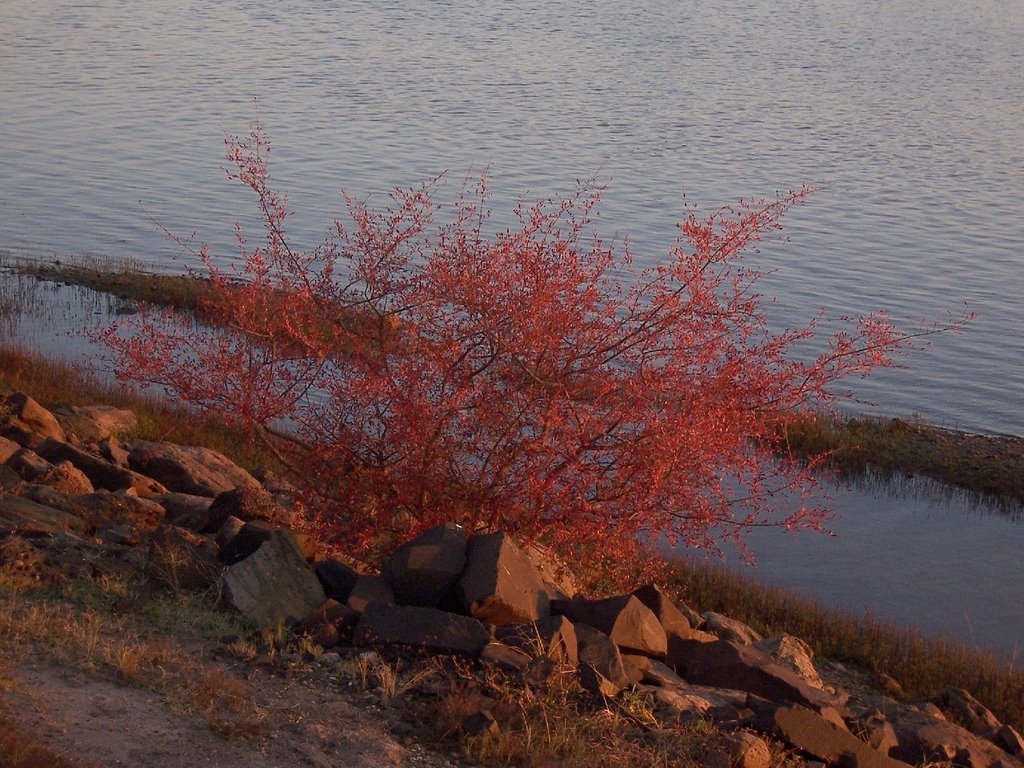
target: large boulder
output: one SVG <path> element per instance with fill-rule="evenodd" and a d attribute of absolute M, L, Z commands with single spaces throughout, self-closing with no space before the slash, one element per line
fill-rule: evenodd
<path fill-rule="evenodd" d="M 648 584 L 633 591 L 633 595 L 655 614 L 667 633 L 678 631 L 685 633 L 692 629 L 696 629 L 702 622 L 701 617 L 691 610 L 686 614 L 658 587 L 654 584 Z"/>
<path fill-rule="evenodd" d="M 397 547 L 385 562 L 381 574 L 392 586 L 396 604 L 407 605 L 437 607 L 442 599 L 460 577 L 466 562 L 467 534 L 462 526 L 446 522 Z"/>
<path fill-rule="evenodd" d="M 40 504 L 26 498 L 5 494 L 0 497 L 0 535 L 16 534 L 22 536 L 53 536 L 63 533 L 81 534 L 85 532 L 85 523 L 79 518 L 66 512 Z"/>
<path fill-rule="evenodd" d="M 353 640 L 358 645 L 398 644 L 443 653 L 459 653 L 478 656 L 492 638 L 482 623 L 472 618 L 451 613 L 428 607 L 389 605 L 385 603 L 370 603 L 362 614 L 354 631 Z"/>
<path fill-rule="evenodd" d="M 166 519 L 168 523 L 182 527 L 198 533 L 203 531 L 207 528 L 209 520 L 209 509 L 213 501 L 208 497 L 173 492 L 169 492 L 154 499 L 163 506 L 166 512 Z"/>
<path fill-rule="evenodd" d="M 893 756 L 914 764 L 932 761 L 948 761 L 965 768 L 1020 768 L 1022 763 L 991 742 L 954 723 L 930 715 L 922 711 L 902 708 L 890 717 L 900 743 L 892 752 Z"/>
<path fill-rule="evenodd" d="M 577 644 L 578 668 L 578 677 L 582 686 L 594 695 L 613 697 L 622 691 L 630 682 L 623 665 L 621 654 L 616 644 L 607 634 L 586 624 L 580 623 L 575 625 Z"/>
<path fill-rule="evenodd" d="M 241 485 L 238 487 L 219 493 L 208 507 L 206 524 L 202 531 L 208 533 L 216 533 L 229 517 L 236 517 L 246 521 L 254 521 L 259 520 L 280 525 L 286 525 L 289 513 L 264 489 L 258 485 Z"/>
<path fill-rule="evenodd" d="M 743 690 L 772 701 L 796 703 L 819 709 L 844 703 L 844 698 L 813 687 L 789 668 L 783 666 L 763 652 L 751 646 L 723 640 L 704 642 L 697 640 L 678 640 L 665 662 L 691 683 Z"/>
<path fill-rule="evenodd" d="M 699 629 L 714 634 L 723 640 L 727 640 L 746 645 L 752 645 L 762 640 L 762 636 L 746 624 L 716 612 L 708 611 L 701 614 L 703 621 Z"/>
<path fill-rule="evenodd" d="M 497 628 L 495 634 L 497 640 L 506 645 L 522 651 L 532 657 L 547 656 L 572 667 L 576 666 L 578 659 L 578 636 L 572 622 L 563 616 L 548 616 L 527 624 L 505 625 Z"/>
<path fill-rule="evenodd" d="M 0 465 L 6 462 L 16 453 L 23 447 L 18 443 L 6 437 L 0 436 Z"/>
<path fill-rule="evenodd" d="M 989 739 L 998 731 L 1002 724 L 994 714 L 978 701 L 966 690 L 954 687 L 945 687 L 933 702 L 937 706 L 951 719 L 976 735 Z"/>
<path fill-rule="evenodd" d="M 325 602 L 326 596 L 314 572 L 308 564 L 291 533 L 286 530 L 278 530 L 250 556 L 226 568 L 222 577 L 224 599 L 227 604 L 261 626 L 273 626 L 281 622 L 296 621 L 306 617 Z"/>
<path fill-rule="evenodd" d="M 97 443 L 107 438 L 125 433 L 135 428 L 139 422 L 133 411 L 106 405 L 58 407 L 53 414 L 65 432 L 83 442 Z"/>
<path fill-rule="evenodd" d="M 65 433 L 54 415 L 25 393 L 16 392 L 6 397 L 0 408 L 0 433 L 24 446 L 31 447 L 42 438 L 52 437 L 62 441 L 65 440 Z"/>
<path fill-rule="evenodd" d="M 796 749 L 829 764 L 840 765 L 850 768 L 909 768 L 908 764 L 884 755 L 839 726 L 803 706 L 784 706 L 776 709 L 772 717 L 772 731 L 775 736 Z"/>
<path fill-rule="evenodd" d="M 358 579 L 360 574 L 347 564 L 335 559 L 326 559 L 315 564 L 315 571 L 328 597 L 342 603 L 346 603 Z"/>
<path fill-rule="evenodd" d="M 783 665 L 794 671 L 811 686 L 821 689 L 825 687 L 813 663 L 813 651 L 807 643 L 798 637 L 783 633 L 755 642 L 754 647 L 764 652 Z"/>
<path fill-rule="evenodd" d="M 214 497 L 221 493 L 245 485 L 258 485 L 257 481 L 245 470 L 239 467 L 219 452 L 197 446 L 184 446 L 163 442 L 136 441 L 130 444 L 129 465 L 133 470 L 156 480 L 165 486 L 167 490 L 194 495 Z"/>
<path fill-rule="evenodd" d="M 113 491 L 131 489 L 143 498 L 155 498 L 166 493 L 167 489 L 150 477 L 115 465 L 104 459 L 72 445 L 54 438 L 48 438 L 36 447 L 36 453 L 51 462 L 69 461 L 78 469 L 84 473 L 95 487 Z"/>
<path fill-rule="evenodd" d="M 52 465 L 45 473 L 37 478 L 35 482 L 40 485 L 44 485 L 62 493 L 73 496 L 92 493 L 95 489 L 86 475 L 79 470 L 69 461 L 62 461 Z"/>
<path fill-rule="evenodd" d="M 496 625 L 529 623 L 549 614 L 549 599 L 539 576 L 527 557 L 505 533 L 474 534 L 467 544 L 466 565 L 456 587 L 456 595 L 464 611 L 475 618 Z"/>
<path fill-rule="evenodd" d="M 162 522 L 165 512 L 162 506 L 152 501 L 121 492 L 114 493 L 104 490 L 84 495 L 70 496 L 43 485 L 28 485 L 23 492 L 25 496 L 39 503 L 73 514 L 83 520 L 88 531 L 95 531 L 127 524 L 139 532 L 152 531 Z"/>
<path fill-rule="evenodd" d="M 567 616 L 575 623 L 587 624 L 607 634 L 623 652 L 658 657 L 667 653 L 667 635 L 656 615 L 634 595 L 620 595 L 598 600 L 579 599 L 570 601 L 553 601 L 552 612 Z"/>

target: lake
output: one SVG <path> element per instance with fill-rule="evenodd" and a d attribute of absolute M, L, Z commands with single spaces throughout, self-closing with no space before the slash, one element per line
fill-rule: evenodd
<path fill-rule="evenodd" d="M 155 271 L 180 271 L 190 264 L 156 224 L 232 254 L 233 222 L 254 226 L 254 202 L 224 178 L 224 137 L 260 120 L 275 143 L 272 172 L 297 212 L 288 224 L 295 244 L 313 246 L 342 208 L 341 188 L 361 197 L 449 172 L 442 200 L 456 197 L 463 178 L 488 171 L 497 223 L 507 222 L 514 202 L 570 193 L 577 179 L 594 177 L 607 185 L 599 225 L 604 237 L 620 243 L 627 232 L 640 265 L 655 264 L 673 243 L 684 199 L 708 211 L 742 197 L 770 196 L 807 182 L 821 189 L 784 221 L 789 243 L 767 243 L 756 264 L 772 271 L 762 284 L 776 328 L 803 323 L 823 308 L 834 316 L 886 309 L 896 318 L 934 318 L 967 305 L 979 316 L 961 335 L 942 337 L 906 365 L 849 386 L 880 415 L 920 416 L 946 426 L 1024 437 L 1024 76 L 1024 4 L 989 2 L 753 2 L 734 7 L 708 2 L 564 3 L 245 2 L 4 0 L 0 22 L 0 252 L 61 258 L 89 254 L 136 259 Z M 868 542 L 840 530 L 862 553 L 882 540 L 906 556 L 919 549 L 921 531 L 941 528 L 967 562 L 991 561 L 991 579 L 1020 591 L 1024 577 L 1019 558 L 989 557 L 993 547 L 1020 553 L 1024 532 L 1011 520 L 984 544 L 969 537 L 982 526 L 969 502 L 948 529 L 938 525 L 930 503 L 912 514 L 906 493 L 869 503 L 883 518 L 852 510 L 845 515 L 870 520 Z M 916 609 L 946 573 L 921 565 L 916 597 L 902 599 L 907 620 L 928 624 Z M 778 557 L 762 558 L 762 574 L 771 579 L 769 560 L 799 563 L 801 552 L 786 541 Z M 906 511 L 914 537 L 890 539 Z M 808 556 L 830 563 L 836 555 L 812 549 Z M 893 564 L 871 563 L 864 568 L 880 574 Z M 961 588 L 979 576 L 957 572 Z M 1021 614 L 1004 599 L 998 611 Z M 940 622 L 963 625 L 959 614 Z"/>

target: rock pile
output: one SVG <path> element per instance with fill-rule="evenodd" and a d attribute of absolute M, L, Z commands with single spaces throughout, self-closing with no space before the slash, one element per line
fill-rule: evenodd
<path fill-rule="evenodd" d="M 961 689 L 945 689 L 934 701 L 909 705 L 870 691 L 848 692 L 823 683 L 808 645 L 789 634 L 765 638 L 734 619 L 676 604 L 653 583 L 621 595 L 595 600 L 579 594 L 565 570 L 538 548 L 524 549 L 503 532 L 474 533 L 450 522 L 396 548 L 378 573 L 361 573 L 337 559 L 316 560 L 305 538 L 288 528 L 281 483 L 262 482 L 215 451 L 140 440 L 124 444 L 116 435 L 134 425 L 133 413 L 104 407 L 47 411 L 21 392 L 8 397 L 0 415 L 0 565 L 32 564 L 41 557 L 32 542 L 52 540 L 146 552 L 146 572 L 152 580 L 181 590 L 219 587 L 226 605 L 261 625 L 291 624 L 326 650 L 344 643 L 358 647 L 396 646 L 466 656 L 539 686 L 552 674 L 570 671 L 597 703 L 606 703 L 630 687 L 649 695 L 663 720 L 710 719 L 736 731 L 731 753 L 708 756 L 707 765 L 768 766 L 771 754 L 763 737 L 779 740 L 814 761 L 849 767 L 898 766 L 933 761 L 973 768 L 1021 767 L 1024 739 Z M 497 727 L 485 710 L 473 716 L 487 728 Z"/>

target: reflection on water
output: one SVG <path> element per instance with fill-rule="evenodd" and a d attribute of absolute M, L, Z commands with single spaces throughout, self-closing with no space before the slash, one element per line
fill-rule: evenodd
<path fill-rule="evenodd" d="M 845 487 L 828 487 L 837 519 L 830 523 L 834 536 L 805 533 L 791 535 L 779 530 L 761 529 L 752 531 L 746 538 L 756 557 L 757 567 L 745 569 L 749 575 L 768 584 L 794 589 L 830 607 L 837 606 L 857 614 L 868 612 L 901 625 L 912 625 L 929 634 L 954 637 L 973 645 L 1011 654 L 1024 647 L 1024 611 L 1020 611 L 1020 595 L 1024 587 L 1024 529 L 1021 505 L 987 501 L 971 493 L 951 490 L 927 478 L 905 477 L 894 479 L 868 480 Z M 739 567 L 738 558 L 729 554 L 727 564 Z"/>
<path fill-rule="evenodd" d="M 796 589 L 829 606 L 837 605 L 857 613 L 868 610 L 879 617 L 1011 654 L 1024 644 L 1024 612 L 1019 608 L 1024 582 L 1024 512 L 1019 505 L 993 503 L 968 492 L 952 491 L 926 478 L 870 478 L 851 487 L 828 486 L 838 518 L 831 523 L 835 537 L 806 533 L 793 536 L 779 530 L 755 529 L 747 537 L 759 564 L 750 574 L 774 585 Z M 16 301 L 26 312 L 5 319 L 7 333 L 24 345 L 45 355 L 83 363 L 94 362 L 100 350 L 79 335 L 83 329 L 111 321 L 122 302 L 84 288 L 35 280 L 0 269 L 0 307 Z"/>

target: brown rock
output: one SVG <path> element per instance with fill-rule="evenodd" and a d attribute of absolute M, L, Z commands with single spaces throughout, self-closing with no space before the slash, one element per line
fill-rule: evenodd
<path fill-rule="evenodd" d="M 6 412 L 6 417 L 2 420 L 6 426 L 17 432 L 29 431 L 44 438 L 51 437 L 61 440 L 65 440 L 65 433 L 53 414 L 23 392 L 15 392 L 5 399 L 6 408 L 0 409 L 0 413 Z M 25 443 L 15 437 L 16 441 L 24 445 Z"/>
<path fill-rule="evenodd" d="M 987 738 L 991 737 L 1002 725 L 1000 721 L 968 692 L 964 689 L 952 687 L 945 687 L 933 702 L 953 721 L 975 734 Z"/>
<path fill-rule="evenodd" d="M 48 437 L 35 449 L 39 455 L 51 462 L 69 461 L 86 475 L 95 487 L 112 491 L 127 489 L 134 489 L 140 497 L 152 499 L 166 493 L 167 489 L 151 478 L 132 471 L 120 468 L 102 458 L 67 443 Z"/>
<path fill-rule="evenodd" d="M 212 503 L 211 499 L 207 497 L 170 492 L 154 498 L 166 511 L 166 519 L 168 523 L 200 533 L 206 529 L 209 521 L 209 509 Z"/>
<path fill-rule="evenodd" d="M 561 599 L 570 599 L 576 596 L 579 592 L 578 580 L 570 567 L 550 550 L 536 543 L 532 543 L 524 547 L 524 551 L 534 568 L 540 576 L 546 592 L 550 600 Z"/>
<path fill-rule="evenodd" d="M 763 739 L 748 731 L 739 731 L 732 734 L 727 735 L 725 741 L 725 748 L 731 768 L 772 768 L 772 756 L 770 747 Z"/>
<path fill-rule="evenodd" d="M 52 536 L 63 533 L 81 534 L 85 532 L 85 524 L 80 518 L 63 511 L 39 504 L 29 499 L 7 494 L 0 497 L 0 535 L 15 534 L 28 537 L 37 536 Z"/>
<path fill-rule="evenodd" d="M 217 532 L 229 517 L 236 517 L 244 521 L 263 521 L 286 527 L 288 513 L 273 498 L 268 492 L 258 485 L 243 485 L 218 494 L 208 508 L 206 525 L 202 532 L 211 533 Z"/>
<path fill-rule="evenodd" d="M 618 647 L 608 635 L 588 625 L 580 623 L 575 625 L 578 651 L 579 679 L 582 686 L 596 696 L 614 697 L 626 687 L 629 683 Z"/>
<path fill-rule="evenodd" d="M 652 659 L 649 657 L 628 653 L 626 654 L 620 654 L 624 671 L 627 679 L 630 685 L 636 685 L 642 681 L 646 672 L 651 668 Z"/>
<path fill-rule="evenodd" d="M 218 553 L 218 559 L 226 565 L 232 565 L 245 559 L 257 551 L 263 543 L 271 539 L 280 528 L 261 520 L 256 520 L 244 524 L 236 535 L 232 537 Z"/>
<path fill-rule="evenodd" d="M 763 639 L 761 635 L 745 624 L 736 620 L 715 612 L 709 611 L 702 614 L 703 622 L 701 629 L 716 635 L 721 639 L 735 642 L 745 645 L 752 645 Z"/>
<path fill-rule="evenodd" d="M 838 764 L 851 768 L 908 768 L 907 764 L 886 756 L 868 746 L 847 731 L 830 722 L 814 712 L 802 706 L 783 706 L 776 709 L 772 717 L 774 735 L 797 749 L 830 764 Z"/>
<path fill-rule="evenodd" d="M 492 664 L 505 672 L 520 672 L 527 667 L 531 660 L 531 655 L 520 649 L 501 642 L 489 642 L 480 653 L 480 660 Z"/>
<path fill-rule="evenodd" d="M 527 624 L 499 626 L 496 631 L 496 639 L 520 650 L 532 657 L 547 656 L 575 668 L 578 661 L 578 635 L 572 622 L 564 616 L 547 616 Z"/>
<path fill-rule="evenodd" d="M 475 534 L 468 541 L 465 568 L 456 586 L 456 594 L 460 604 L 468 614 L 482 621 L 496 625 L 529 623 L 549 614 L 549 600 L 539 576 L 526 556 L 505 533 Z"/>
<path fill-rule="evenodd" d="M 607 634 L 623 652 L 652 656 L 664 656 L 667 651 L 667 635 L 655 614 L 633 595 L 621 595 L 600 600 L 556 601 L 552 603 L 552 611 L 567 616 L 575 623 L 585 623 Z"/>
<path fill-rule="evenodd" d="M 10 457 L 5 464 L 11 468 L 22 478 L 29 482 L 33 482 L 44 474 L 51 468 L 52 464 L 28 448 L 23 448 Z"/>
<path fill-rule="evenodd" d="M 245 485 L 259 485 L 249 473 L 232 462 L 220 453 L 206 448 L 144 441 L 136 441 L 130 445 L 129 464 L 132 469 L 156 480 L 165 486 L 167 490 L 202 496 L 214 497 L 223 492 Z"/>
<path fill-rule="evenodd" d="M 159 525 L 165 513 L 163 507 L 156 503 L 121 492 L 115 493 L 103 490 L 80 496 L 69 496 L 46 486 L 30 485 L 24 489 L 24 495 L 39 503 L 63 510 L 82 519 L 90 531 L 96 531 L 126 523 L 141 532 L 151 531 Z"/>
<path fill-rule="evenodd" d="M 22 448 L 18 443 L 5 437 L 0 436 L 0 464 L 3 464 Z"/>
<path fill-rule="evenodd" d="M 215 583 L 223 568 L 221 564 L 204 553 L 202 538 L 185 530 L 163 525 L 153 533 L 150 539 L 150 546 L 146 572 L 151 580 L 176 590 L 205 590 Z"/>
<path fill-rule="evenodd" d="M 62 493 L 73 496 L 94 493 L 94 487 L 86 475 L 79 470 L 69 461 L 63 461 L 52 465 L 43 475 L 37 478 L 35 482 L 49 487 Z"/>
<path fill-rule="evenodd" d="M 382 567 L 381 574 L 393 588 L 396 604 L 437 607 L 442 599 L 460 577 L 465 566 L 468 536 L 464 528 L 453 523 L 445 523 L 425 532 L 395 549 Z"/>
<path fill-rule="evenodd" d="M 632 594 L 654 613 L 667 633 L 676 630 L 686 632 L 697 627 L 701 620 L 699 616 L 696 617 L 696 623 L 692 622 L 660 588 L 653 584 L 649 584 L 635 590 Z"/>
<path fill-rule="evenodd" d="M 823 689 L 824 685 L 813 663 L 813 651 L 808 644 L 799 638 L 788 634 L 779 634 L 753 643 L 755 647 L 769 655 L 778 662 L 794 671 L 810 685 L 816 688 Z"/>
<path fill-rule="evenodd" d="M 245 521 L 235 517 L 229 517 L 218 530 L 214 535 L 214 540 L 219 552 L 225 549 L 238 534 L 246 524 Z"/>
<path fill-rule="evenodd" d="M 793 671 L 779 664 L 766 654 L 754 647 L 724 640 L 708 643 L 691 640 L 681 640 L 673 644 L 672 651 L 665 662 L 691 683 L 723 687 L 747 691 L 771 701 L 800 703 L 816 709 L 844 703 L 844 697 L 834 695 L 809 685 Z"/>
<path fill-rule="evenodd" d="M 64 430 L 66 434 L 72 435 L 82 442 L 97 443 L 112 436 L 122 434 L 135 428 L 139 424 L 136 415 L 130 410 L 104 405 L 82 406 L 62 407 L 55 410 L 53 414 Z"/>
<path fill-rule="evenodd" d="M 427 607 L 390 605 L 374 601 L 367 606 L 355 628 L 353 639 L 357 645 L 405 645 L 442 653 L 461 653 L 478 656 L 491 639 L 490 634 L 483 624 L 475 619 Z"/>
<path fill-rule="evenodd" d="M 1014 729 L 1007 725 L 1001 725 L 999 729 L 989 738 L 995 745 L 1009 754 L 1018 757 L 1024 756 L 1024 738 Z"/>
<path fill-rule="evenodd" d="M 991 742 L 954 723 L 933 717 L 924 712 L 903 709 L 891 715 L 891 721 L 899 740 L 899 746 L 892 752 L 895 757 L 914 764 L 930 761 L 953 761 L 956 765 L 970 768 L 1020 768 L 1021 763 Z"/>

